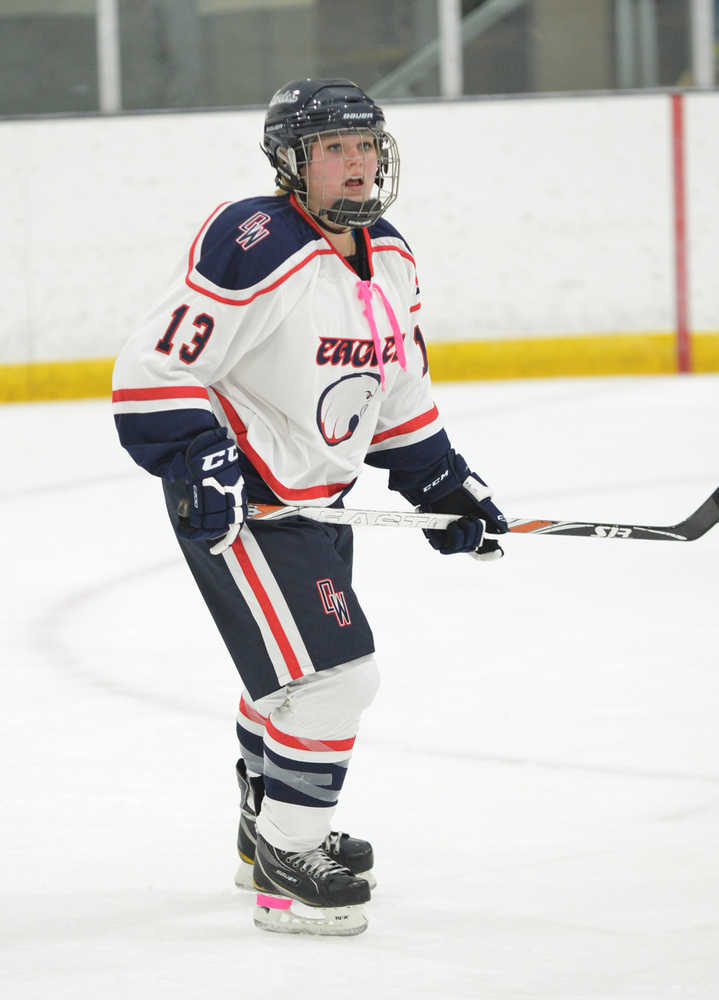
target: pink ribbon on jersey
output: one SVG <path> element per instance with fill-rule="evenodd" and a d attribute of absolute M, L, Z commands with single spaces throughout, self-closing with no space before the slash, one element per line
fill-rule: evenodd
<path fill-rule="evenodd" d="M 393 332 L 398 361 L 401 368 L 406 371 L 407 365 L 403 337 L 394 311 L 380 286 L 375 282 L 369 280 L 357 282 L 358 297 L 364 302 L 363 313 L 369 325 L 379 369 L 381 390 L 384 391 L 385 385 L 385 369 L 381 342 L 374 315 L 372 303 L 372 293 L 377 292 L 383 304 Z"/>

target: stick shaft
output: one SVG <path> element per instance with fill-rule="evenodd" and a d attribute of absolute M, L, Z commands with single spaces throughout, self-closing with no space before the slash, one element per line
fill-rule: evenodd
<path fill-rule="evenodd" d="M 300 516 L 323 523 L 347 525 L 358 527 L 363 526 L 441 530 L 460 518 L 460 514 L 441 514 L 401 511 L 322 507 L 249 504 L 249 516 L 253 521 L 282 519 L 291 516 Z"/>
<path fill-rule="evenodd" d="M 637 524 L 614 524 L 610 522 L 601 522 L 516 518 L 508 519 L 510 534 L 545 534 L 617 539 L 689 541 L 700 537 L 719 521 L 719 487 L 695 512 L 679 524 L 666 526 L 648 526 Z M 442 530 L 463 515 L 346 508 L 249 504 L 249 514 L 252 521 L 276 520 L 292 516 L 300 516 L 320 522 L 360 527 L 365 526 Z"/>

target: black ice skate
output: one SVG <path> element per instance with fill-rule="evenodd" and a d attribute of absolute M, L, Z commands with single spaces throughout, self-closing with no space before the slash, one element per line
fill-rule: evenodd
<path fill-rule="evenodd" d="M 370 901 L 370 890 L 367 880 L 357 876 L 333 859 L 322 846 L 300 853 L 283 851 L 273 847 L 258 834 L 255 847 L 254 881 L 257 892 L 254 922 L 257 927 L 274 932 L 342 936 L 357 935 L 368 927 L 363 905 Z"/>
<path fill-rule="evenodd" d="M 253 871 L 256 846 L 256 817 L 264 792 L 264 785 L 262 777 L 248 778 L 244 760 L 240 758 L 236 766 L 237 779 L 241 794 L 241 814 L 238 831 L 237 846 L 240 861 L 235 876 L 235 883 L 238 888 L 254 890 Z M 350 870 L 355 875 L 366 879 L 371 890 L 376 887 L 376 880 L 373 874 L 373 850 L 370 843 L 333 830 L 321 845 L 333 859 Z"/>

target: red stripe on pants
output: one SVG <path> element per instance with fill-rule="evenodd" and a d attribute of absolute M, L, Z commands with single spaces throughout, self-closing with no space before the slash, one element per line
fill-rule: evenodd
<path fill-rule="evenodd" d="M 291 677 L 297 679 L 303 676 L 299 663 L 270 599 L 259 578 L 249 558 L 239 535 L 231 547 L 266 619 L 273 636 L 277 643 Z"/>

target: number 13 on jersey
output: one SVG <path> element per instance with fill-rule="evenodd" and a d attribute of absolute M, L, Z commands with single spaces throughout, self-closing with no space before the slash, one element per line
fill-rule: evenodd
<path fill-rule="evenodd" d="M 187 364 L 191 364 L 197 360 L 209 340 L 214 328 L 214 319 L 206 313 L 200 313 L 193 319 L 193 325 L 196 329 L 191 344 L 183 343 L 179 351 L 180 360 Z M 164 334 L 155 346 L 156 350 L 168 356 L 172 351 L 174 338 L 190 307 L 186 305 L 182 305 L 172 312 L 172 318 Z"/>

